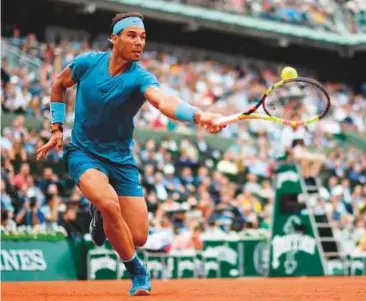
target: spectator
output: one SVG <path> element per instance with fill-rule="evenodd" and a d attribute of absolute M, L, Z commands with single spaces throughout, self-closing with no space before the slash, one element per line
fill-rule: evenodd
<path fill-rule="evenodd" d="M 274 193 L 273 189 L 269 180 L 266 180 L 262 182 L 262 185 L 260 190 L 258 194 L 258 196 L 266 200 L 267 202 L 274 199 Z"/>
<path fill-rule="evenodd" d="M 54 196 L 49 196 L 54 199 L 50 202 L 55 202 L 50 204 L 49 205 L 49 210 L 47 210 L 50 214 L 49 222 L 50 221 L 57 219 L 59 222 L 65 229 L 70 237 L 72 237 L 76 239 L 80 239 L 83 235 L 89 231 L 90 217 L 88 210 L 84 210 L 81 208 L 85 207 L 82 196 L 81 195 L 79 189 L 75 189 L 70 198 L 66 202 L 64 207 L 61 203 L 56 206 L 58 202 L 58 197 Z"/>
<path fill-rule="evenodd" d="M 13 148 L 12 140 L 11 135 L 11 130 L 10 128 L 6 128 L 3 130 L 3 134 L 1 137 L 1 149 L 3 153 L 4 151 L 6 155 L 9 156 L 9 153 Z"/>
<path fill-rule="evenodd" d="M 28 158 L 27 153 L 26 153 L 24 144 L 21 138 L 16 138 L 12 147 L 13 148 L 10 148 L 8 153 L 9 155 L 10 160 L 15 161 L 22 162 L 26 162 Z"/>
<path fill-rule="evenodd" d="M 15 210 L 11 199 L 7 192 L 6 191 L 6 184 L 4 180 L 1 180 L 1 208 L 5 210 L 11 218 L 11 214 L 13 214 Z"/>
<path fill-rule="evenodd" d="M 44 169 L 44 170 L 42 179 L 39 181 L 38 186 L 42 191 L 45 194 L 47 194 L 48 189 L 50 185 L 54 184 L 57 186 L 58 190 L 61 190 L 61 184 L 59 183 L 59 179 L 57 175 L 53 172 L 52 168 L 48 167 Z"/>
<path fill-rule="evenodd" d="M 244 191 L 247 191 L 253 194 L 258 195 L 259 195 L 261 190 L 261 186 L 257 183 L 257 176 L 254 174 L 248 173 L 247 178 L 247 180 L 244 186 Z"/>
<path fill-rule="evenodd" d="M 145 249 L 152 252 L 169 252 L 174 239 L 174 235 L 173 226 L 170 220 L 166 217 L 163 217 L 160 223 L 156 221 L 156 222 L 151 225 L 151 230 L 149 234 L 148 240 L 144 246 Z"/>
<path fill-rule="evenodd" d="M 41 211 L 45 219 L 46 225 L 48 227 L 54 230 L 59 222 L 59 207 L 62 201 L 57 194 L 57 186 L 53 184 L 48 187 L 47 200 L 47 204 L 41 207 Z"/>
<path fill-rule="evenodd" d="M 144 169 L 142 180 L 142 184 L 147 190 L 149 192 L 153 190 L 154 190 L 155 178 L 155 173 L 154 175 L 155 170 L 154 166 L 150 164 L 149 164 L 145 166 Z"/>
<path fill-rule="evenodd" d="M 198 132 L 197 136 L 197 140 L 195 144 L 199 152 L 200 156 L 202 156 L 206 158 L 210 157 L 212 153 L 212 149 L 206 141 L 204 136 L 203 136 L 202 132 Z"/>
<path fill-rule="evenodd" d="M 166 200 L 162 204 L 159 209 L 159 213 L 158 211 L 157 214 L 158 219 L 161 219 L 163 216 L 168 215 L 173 212 L 173 213 L 179 210 L 180 208 L 180 207 L 179 203 L 175 201 L 172 194 L 170 194 Z"/>
<path fill-rule="evenodd" d="M 228 153 L 225 153 L 222 160 L 218 162 L 217 166 L 217 170 L 225 174 L 235 175 L 238 173 L 238 169 L 236 164 L 234 158 L 233 154 L 230 152 L 226 152 Z"/>
<path fill-rule="evenodd" d="M 27 178 L 30 174 L 30 167 L 28 163 L 23 163 L 20 168 L 20 172 L 16 175 L 14 177 L 12 181 L 15 187 L 19 189 L 21 189 L 26 183 Z"/>
<path fill-rule="evenodd" d="M 19 211 L 16 216 L 15 220 L 17 224 L 17 225 L 34 226 L 39 226 L 45 223 L 45 218 L 42 212 L 37 204 L 38 203 L 36 197 L 32 197 L 28 199 L 30 200 L 25 200 L 23 206 Z"/>
<path fill-rule="evenodd" d="M 364 232 L 361 237 L 359 241 L 359 243 L 354 253 L 356 254 L 359 253 L 363 253 L 363 255 L 366 251 L 366 232 Z M 365 228 L 366 226 L 366 225 L 364 226 Z"/>
<path fill-rule="evenodd" d="M 16 228 L 17 226 L 14 220 L 12 219 L 10 214 L 9 211 L 2 209 L 1 212 L 1 229 L 4 229 L 8 231 L 16 231 Z"/>
<path fill-rule="evenodd" d="M 171 250 L 173 251 L 182 250 L 198 250 L 198 251 L 202 250 L 202 242 L 200 236 L 203 231 L 203 225 L 201 224 L 194 224 L 190 226 L 189 230 L 183 231 L 176 236 L 175 237 L 172 246 Z"/>
<path fill-rule="evenodd" d="M 179 178 L 174 175 L 175 171 L 175 170 L 174 166 L 170 165 L 166 165 L 164 168 L 164 174 L 165 174 L 163 182 L 165 187 L 166 188 L 168 192 L 183 192 L 184 190 L 184 188 L 179 179 Z"/>
<path fill-rule="evenodd" d="M 161 200 L 166 200 L 168 196 L 168 190 L 164 181 L 164 177 L 162 173 L 161 172 L 157 172 L 155 176 L 155 191 L 158 199 Z"/>
<path fill-rule="evenodd" d="M 180 180 L 186 191 L 188 191 L 192 192 L 195 190 L 195 186 L 196 182 L 191 168 L 187 167 L 186 167 L 181 170 Z"/>

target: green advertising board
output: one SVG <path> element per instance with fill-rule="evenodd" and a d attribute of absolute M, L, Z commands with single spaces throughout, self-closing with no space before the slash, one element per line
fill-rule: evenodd
<path fill-rule="evenodd" d="M 348 262 L 349 270 L 349 274 L 352 275 L 357 276 L 366 275 L 366 254 L 357 254 L 359 255 L 354 255 L 350 256 Z"/>
<path fill-rule="evenodd" d="M 71 243 L 66 240 L 52 241 L 39 240 L 15 241 L 2 241 L 0 264 L 2 281 L 58 280 L 85 279 L 123 279 L 128 278 L 128 274 L 124 266 L 120 261 L 118 256 L 108 243 L 101 247 L 96 247 L 88 241 L 81 243 Z M 268 268 L 274 270 L 271 266 L 274 255 L 269 256 L 267 239 L 265 237 L 239 238 L 227 235 L 227 237 L 215 240 L 211 237 L 205 241 L 205 249 L 201 252 L 175 252 L 170 254 L 149 253 L 139 249 L 138 254 L 148 265 L 151 276 L 156 279 L 192 278 L 202 277 L 207 278 L 218 278 L 224 276 L 228 277 L 265 276 Z M 285 252 L 278 252 L 274 254 L 279 256 L 279 260 L 285 267 L 280 267 L 282 272 L 286 272 L 286 262 L 288 258 L 296 260 L 294 276 L 307 273 L 307 269 L 316 270 L 317 261 L 308 256 L 315 256 L 316 252 L 312 250 L 313 244 L 307 242 L 306 252 L 301 250 L 300 245 L 289 245 L 281 248 L 293 253 L 289 258 Z M 334 275 L 346 274 L 351 275 L 366 275 L 366 255 L 359 254 L 347 257 L 346 271 L 342 270 L 345 266 L 340 262 L 327 262 L 327 274 Z M 82 276 L 78 276 L 78 271 L 84 270 L 80 266 L 85 266 L 86 273 Z M 228 260 L 219 256 L 231 256 L 235 253 L 234 257 Z M 283 231 L 276 234 L 284 237 Z M 237 262 L 236 266 L 232 266 L 231 262 Z M 239 276 L 234 272 L 239 270 Z M 299 252 L 304 257 L 298 256 Z M 287 267 L 292 267 L 290 262 Z"/>
<path fill-rule="evenodd" d="M 269 258 L 268 242 L 267 239 L 254 238 L 250 239 L 241 240 L 243 251 L 243 270 L 241 276 L 251 276 L 249 277 L 263 276 L 267 275 Z"/>
<path fill-rule="evenodd" d="M 180 252 L 171 254 L 159 253 L 140 252 L 139 257 L 144 259 L 147 264 L 148 270 L 152 279 L 164 279 L 187 278 L 193 278 L 197 277 L 196 260 L 197 254 L 194 252 Z M 89 249 L 87 257 L 88 279 L 92 280 L 101 279 L 125 279 L 130 277 L 124 265 L 120 261 L 116 252 L 105 248 L 98 248 L 96 249 Z"/>
<path fill-rule="evenodd" d="M 198 275 L 200 275 L 205 278 L 219 278 L 220 276 L 220 265 L 218 259 L 218 255 L 216 251 L 214 250 L 205 250 L 198 255 L 197 258 L 198 265 L 196 265 L 198 268 Z"/>
<path fill-rule="evenodd" d="M 77 279 L 77 273 L 71 250 L 67 240 L 62 240 L 60 241 L 2 241 L 0 266 L 1 270 L 1 277 L 2 281 L 19 281 L 42 280 L 62 280 Z"/>
<path fill-rule="evenodd" d="M 267 274 L 269 254 L 268 253 L 268 247 L 267 238 L 263 236 L 243 237 L 239 234 L 235 233 L 231 233 L 220 238 L 216 236 L 206 235 L 208 234 L 203 235 L 203 248 L 204 252 L 215 252 L 217 255 L 217 259 L 219 263 L 219 277 L 226 278 L 233 278 L 245 276 L 249 276 L 253 277 L 258 276 L 264 276 Z"/>
<path fill-rule="evenodd" d="M 166 258 L 165 254 L 155 253 L 147 253 L 145 257 L 145 258 L 150 275 L 151 279 L 163 279 L 167 278 L 167 265 Z"/>
<path fill-rule="evenodd" d="M 138 254 L 140 258 L 146 262 L 151 278 L 156 279 L 202 278 L 234 278 L 244 276 L 248 276 L 253 277 L 266 275 L 268 266 L 268 250 L 267 239 L 262 237 L 256 237 L 242 239 L 238 235 L 234 233 L 219 239 L 214 239 L 214 237 L 205 236 L 204 243 L 204 247 L 202 252 L 188 251 L 177 251 L 169 253 L 157 253 L 147 252 L 140 250 Z M 88 279 L 124 279 L 128 278 L 128 274 L 123 264 L 119 262 L 117 254 L 112 249 L 108 243 L 102 247 L 96 247 L 92 244 L 88 244 L 89 248 L 87 255 L 86 263 L 88 272 Z"/>
<path fill-rule="evenodd" d="M 233 233 L 224 236 L 226 238 L 218 239 L 214 236 L 206 235 L 202 235 L 203 245 L 203 251 L 213 251 L 217 253 L 217 259 L 219 262 L 219 274 L 221 278 L 236 278 L 242 274 L 241 270 L 243 265 L 242 262 L 242 246 L 239 242 L 239 238 L 237 234 Z"/>
<path fill-rule="evenodd" d="M 120 270 L 120 262 L 118 254 L 114 250 L 110 250 L 103 248 L 99 249 L 93 249 L 88 252 L 87 257 L 87 278 L 91 280 L 100 279 L 118 279 Z"/>
<path fill-rule="evenodd" d="M 84 238 L 86 251 L 86 255 L 84 259 L 84 263 L 87 271 L 86 275 L 86 279 L 92 280 L 113 279 L 126 279 L 130 277 L 124 265 L 120 260 L 118 255 L 113 249 L 111 245 L 108 240 L 103 246 L 98 247 L 93 243 L 88 234 Z M 145 261 L 145 253 L 138 250 L 137 254 L 139 258 Z"/>
<path fill-rule="evenodd" d="M 196 251 L 185 251 L 183 252 L 174 252 L 167 255 L 166 261 L 168 273 L 168 278 L 176 279 L 183 278 L 196 278 L 197 276 L 198 267 L 196 265 Z"/>
<path fill-rule="evenodd" d="M 357 254 L 352 255 L 347 255 L 344 263 L 342 260 L 328 260 L 327 263 L 327 274 L 330 275 L 336 276 L 337 275 L 343 275 L 362 276 L 366 275 L 366 254 Z"/>
<path fill-rule="evenodd" d="M 269 276 L 320 276 L 325 274 L 323 264 L 315 237 L 311 218 L 307 212 L 304 200 L 304 195 L 302 189 L 300 176 L 295 165 L 285 164 L 278 168 L 276 173 L 275 188 L 276 189 L 271 232 L 270 257 Z"/>

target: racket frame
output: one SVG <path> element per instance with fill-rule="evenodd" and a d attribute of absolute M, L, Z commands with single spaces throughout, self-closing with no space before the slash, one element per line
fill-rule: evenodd
<path fill-rule="evenodd" d="M 217 119 L 217 124 L 230 124 L 235 123 L 242 120 L 265 120 L 280 124 L 287 125 L 294 127 L 302 126 L 307 125 L 314 123 L 318 121 L 322 118 L 328 113 L 330 106 L 330 97 L 326 90 L 324 86 L 315 80 L 309 78 L 303 77 L 299 77 L 290 79 L 282 80 L 275 83 L 270 87 L 266 91 L 263 95 L 260 101 L 246 111 L 241 113 L 228 116 Z M 265 103 L 266 98 L 270 94 L 276 89 L 289 82 L 300 82 L 309 83 L 317 87 L 321 91 L 326 98 L 327 102 L 327 106 L 325 110 L 320 115 L 308 120 L 302 121 L 287 120 L 276 117 L 271 115 L 266 108 Z M 267 115 L 259 114 L 252 114 L 261 106 L 262 106 Z"/>

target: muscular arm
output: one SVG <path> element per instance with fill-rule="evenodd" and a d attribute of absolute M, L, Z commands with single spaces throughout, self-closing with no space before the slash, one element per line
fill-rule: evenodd
<path fill-rule="evenodd" d="M 49 141 L 44 145 L 37 149 L 37 161 L 45 158 L 49 150 L 56 147 L 59 151 L 62 149 L 63 143 L 63 125 L 65 118 L 65 113 L 64 94 L 67 88 L 73 86 L 75 83 L 72 72 L 71 68 L 68 66 L 58 74 L 55 80 L 52 85 L 51 94 L 51 105 L 50 103 L 51 120 L 52 126 L 51 131 L 52 135 Z M 84 70 L 79 70 L 78 75 Z"/>
<path fill-rule="evenodd" d="M 160 88 L 153 86 L 149 86 L 151 87 L 147 88 L 144 94 L 147 100 L 164 115 L 171 119 L 176 120 L 176 110 L 179 104 L 184 101 L 175 96 L 166 95 Z M 201 110 L 197 109 L 195 112 L 194 120 L 195 118 L 195 123 L 199 123 L 201 118 L 202 112 Z"/>
<path fill-rule="evenodd" d="M 52 85 L 51 94 L 51 104 L 52 102 L 63 103 L 65 100 L 65 93 L 66 89 L 74 85 L 75 84 L 73 80 L 72 79 L 72 73 L 70 68 L 66 67 L 58 74 L 55 80 Z M 61 128 L 62 124 L 58 123 L 54 123 L 52 126 L 52 130 L 57 130 Z"/>
<path fill-rule="evenodd" d="M 67 88 L 71 87 L 75 84 L 72 79 L 71 70 L 69 67 L 65 67 L 57 76 L 56 79 L 53 83 L 52 85 L 51 96 L 51 102 L 64 102 L 64 94 Z"/>

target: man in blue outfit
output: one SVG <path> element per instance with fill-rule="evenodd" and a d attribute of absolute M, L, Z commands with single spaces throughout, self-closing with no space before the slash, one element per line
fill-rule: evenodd
<path fill-rule="evenodd" d="M 113 46 L 110 52 L 89 52 L 80 55 L 58 75 L 52 86 L 51 99 L 52 136 L 46 145 L 37 150 L 37 160 L 43 159 L 51 148 L 62 149 L 63 127 L 65 116 L 64 92 L 66 88 L 78 84 L 75 108 L 75 120 L 70 144 L 65 151 L 65 159 L 68 172 L 80 188 L 85 197 L 91 202 L 91 216 L 90 233 L 95 244 L 102 245 L 107 237 L 125 265 L 131 276 L 132 286 L 129 295 L 149 295 L 151 291 L 150 279 L 145 265 L 137 258 L 135 248 L 145 244 L 148 233 L 148 214 L 132 149 L 133 143 L 134 117 L 146 99 L 165 115 L 171 119 L 195 123 L 205 128 L 210 133 L 220 132 L 223 127 L 216 126 L 215 121 L 219 116 L 215 114 L 203 112 L 176 97 L 166 95 L 161 91 L 157 78 L 138 64 L 144 49 L 146 37 L 142 14 L 136 13 L 123 13 L 115 16 L 112 25 L 112 32 L 110 40 Z"/>

